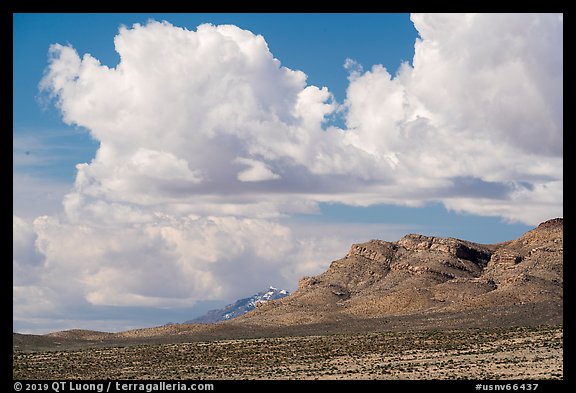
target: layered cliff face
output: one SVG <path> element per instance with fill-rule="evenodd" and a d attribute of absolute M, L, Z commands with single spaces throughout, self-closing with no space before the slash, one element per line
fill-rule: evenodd
<path fill-rule="evenodd" d="M 376 240 L 353 245 L 345 257 L 332 263 L 327 271 L 317 276 L 301 278 L 298 290 L 290 296 L 270 303 L 240 318 L 243 323 L 284 325 L 341 321 L 407 315 L 422 318 L 439 313 L 477 313 L 488 319 L 492 310 L 495 319 L 505 315 L 513 319 L 514 309 L 522 307 L 524 318 L 531 316 L 527 305 L 541 306 L 550 311 L 550 318 L 561 321 L 563 292 L 563 219 L 553 219 L 541 224 L 516 240 L 492 245 L 485 245 L 452 238 L 442 238 L 411 234 L 395 242 Z"/>

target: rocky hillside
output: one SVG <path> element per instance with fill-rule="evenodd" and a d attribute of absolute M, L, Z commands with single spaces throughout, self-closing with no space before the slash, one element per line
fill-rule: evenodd
<path fill-rule="evenodd" d="M 332 262 L 328 270 L 318 276 L 301 278 L 297 291 L 289 297 L 266 304 L 234 321 L 253 325 L 289 325 L 348 321 L 352 320 L 407 316 L 420 321 L 450 314 L 475 319 L 475 325 L 491 323 L 490 319 L 504 319 L 510 323 L 561 323 L 563 295 L 563 218 L 547 221 L 515 240 L 493 245 L 480 244 L 453 238 L 441 238 L 410 234 L 395 242 L 376 240 L 352 245 L 346 257 Z"/>
<path fill-rule="evenodd" d="M 260 303 L 255 309 L 232 319 L 217 323 L 172 324 L 155 328 L 138 329 L 117 333 L 108 333 L 77 330 L 58 332 L 43 336 L 14 334 L 13 345 L 15 350 L 23 351 L 150 343 L 171 343 L 220 339 L 314 335 L 332 333 L 349 333 L 414 329 L 449 329 L 453 328 L 558 325 L 563 323 L 563 218 L 548 220 L 516 240 L 490 245 L 480 244 L 453 238 L 442 238 L 410 234 L 395 242 L 376 240 L 352 245 L 347 256 L 332 262 L 328 270 L 320 275 L 301 278 L 297 292 L 283 298 Z"/>

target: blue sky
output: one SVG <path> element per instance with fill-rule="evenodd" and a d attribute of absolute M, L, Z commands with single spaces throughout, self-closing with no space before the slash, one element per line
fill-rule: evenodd
<path fill-rule="evenodd" d="M 15 270 L 14 330 L 36 332 L 78 327 L 115 330 L 189 319 L 210 305 L 225 303 L 272 285 L 294 290 L 299 276 L 322 273 L 331 260 L 344 256 L 351 243 L 377 238 L 394 242 L 407 233 L 457 237 L 487 244 L 513 239 L 547 219 L 562 215 L 562 15 L 517 15 L 301 14 L 14 14 L 13 123 Z M 67 283 L 53 281 L 55 276 L 66 277 Z"/>

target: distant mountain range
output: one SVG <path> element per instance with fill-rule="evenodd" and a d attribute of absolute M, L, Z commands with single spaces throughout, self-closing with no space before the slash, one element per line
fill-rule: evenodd
<path fill-rule="evenodd" d="M 301 279 L 295 292 L 291 294 L 273 287 L 184 323 L 112 333 L 72 330 L 39 336 L 13 333 L 13 347 L 19 351 L 60 348 L 63 344 L 72 349 L 90 345 L 115 345 L 119 343 L 159 343 L 221 339 L 319 335 L 395 330 L 426 329 L 452 329 L 519 326 L 563 325 L 563 218 L 555 218 L 542 223 L 516 239 L 495 244 L 481 244 L 459 239 L 408 234 L 397 241 L 372 240 L 352 245 L 346 256 L 332 262 L 326 271 L 318 275 Z"/>
<path fill-rule="evenodd" d="M 211 310 L 199 317 L 184 322 L 185 324 L 196 323 L 214 323 L 229 320 L 237 317 L 253 310 L 260 305 L 272 300 L 280 299 L 289 295 L 290 293 L 285 290 L 280 290 L 270 285 L 269 289 L 259 292 L 251 296 L 237 300 L 233 303 L 226 306 L 224 308 Z"/>

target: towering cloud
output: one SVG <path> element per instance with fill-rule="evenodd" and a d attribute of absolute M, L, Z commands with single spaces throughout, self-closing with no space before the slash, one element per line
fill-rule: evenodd
<path fill-rule="evenodd" d="M 366 72 L 352 68 L 346 104 L 349 110 L 347 124 L 352 131 L 346 135 L 351 144 L 379 159 L 392 163 L 395 183 L 389 190 L 393 200 L 411 199 L 415 201 L 440 200 L 449 208 L 479 214 L 499 215 L 511 220 L 519 220 L 532 224 L 553 215 L 561 215 L 562 207 L 563 87 L 562 18 L 555 14 L 539 15 L 526 14 L 428 15 L 416 14 L 411 17 L 421 37 L 416 41 L 413 68 L 405 63 L 393 78 L 382 66 L 376 65 Z"/>

